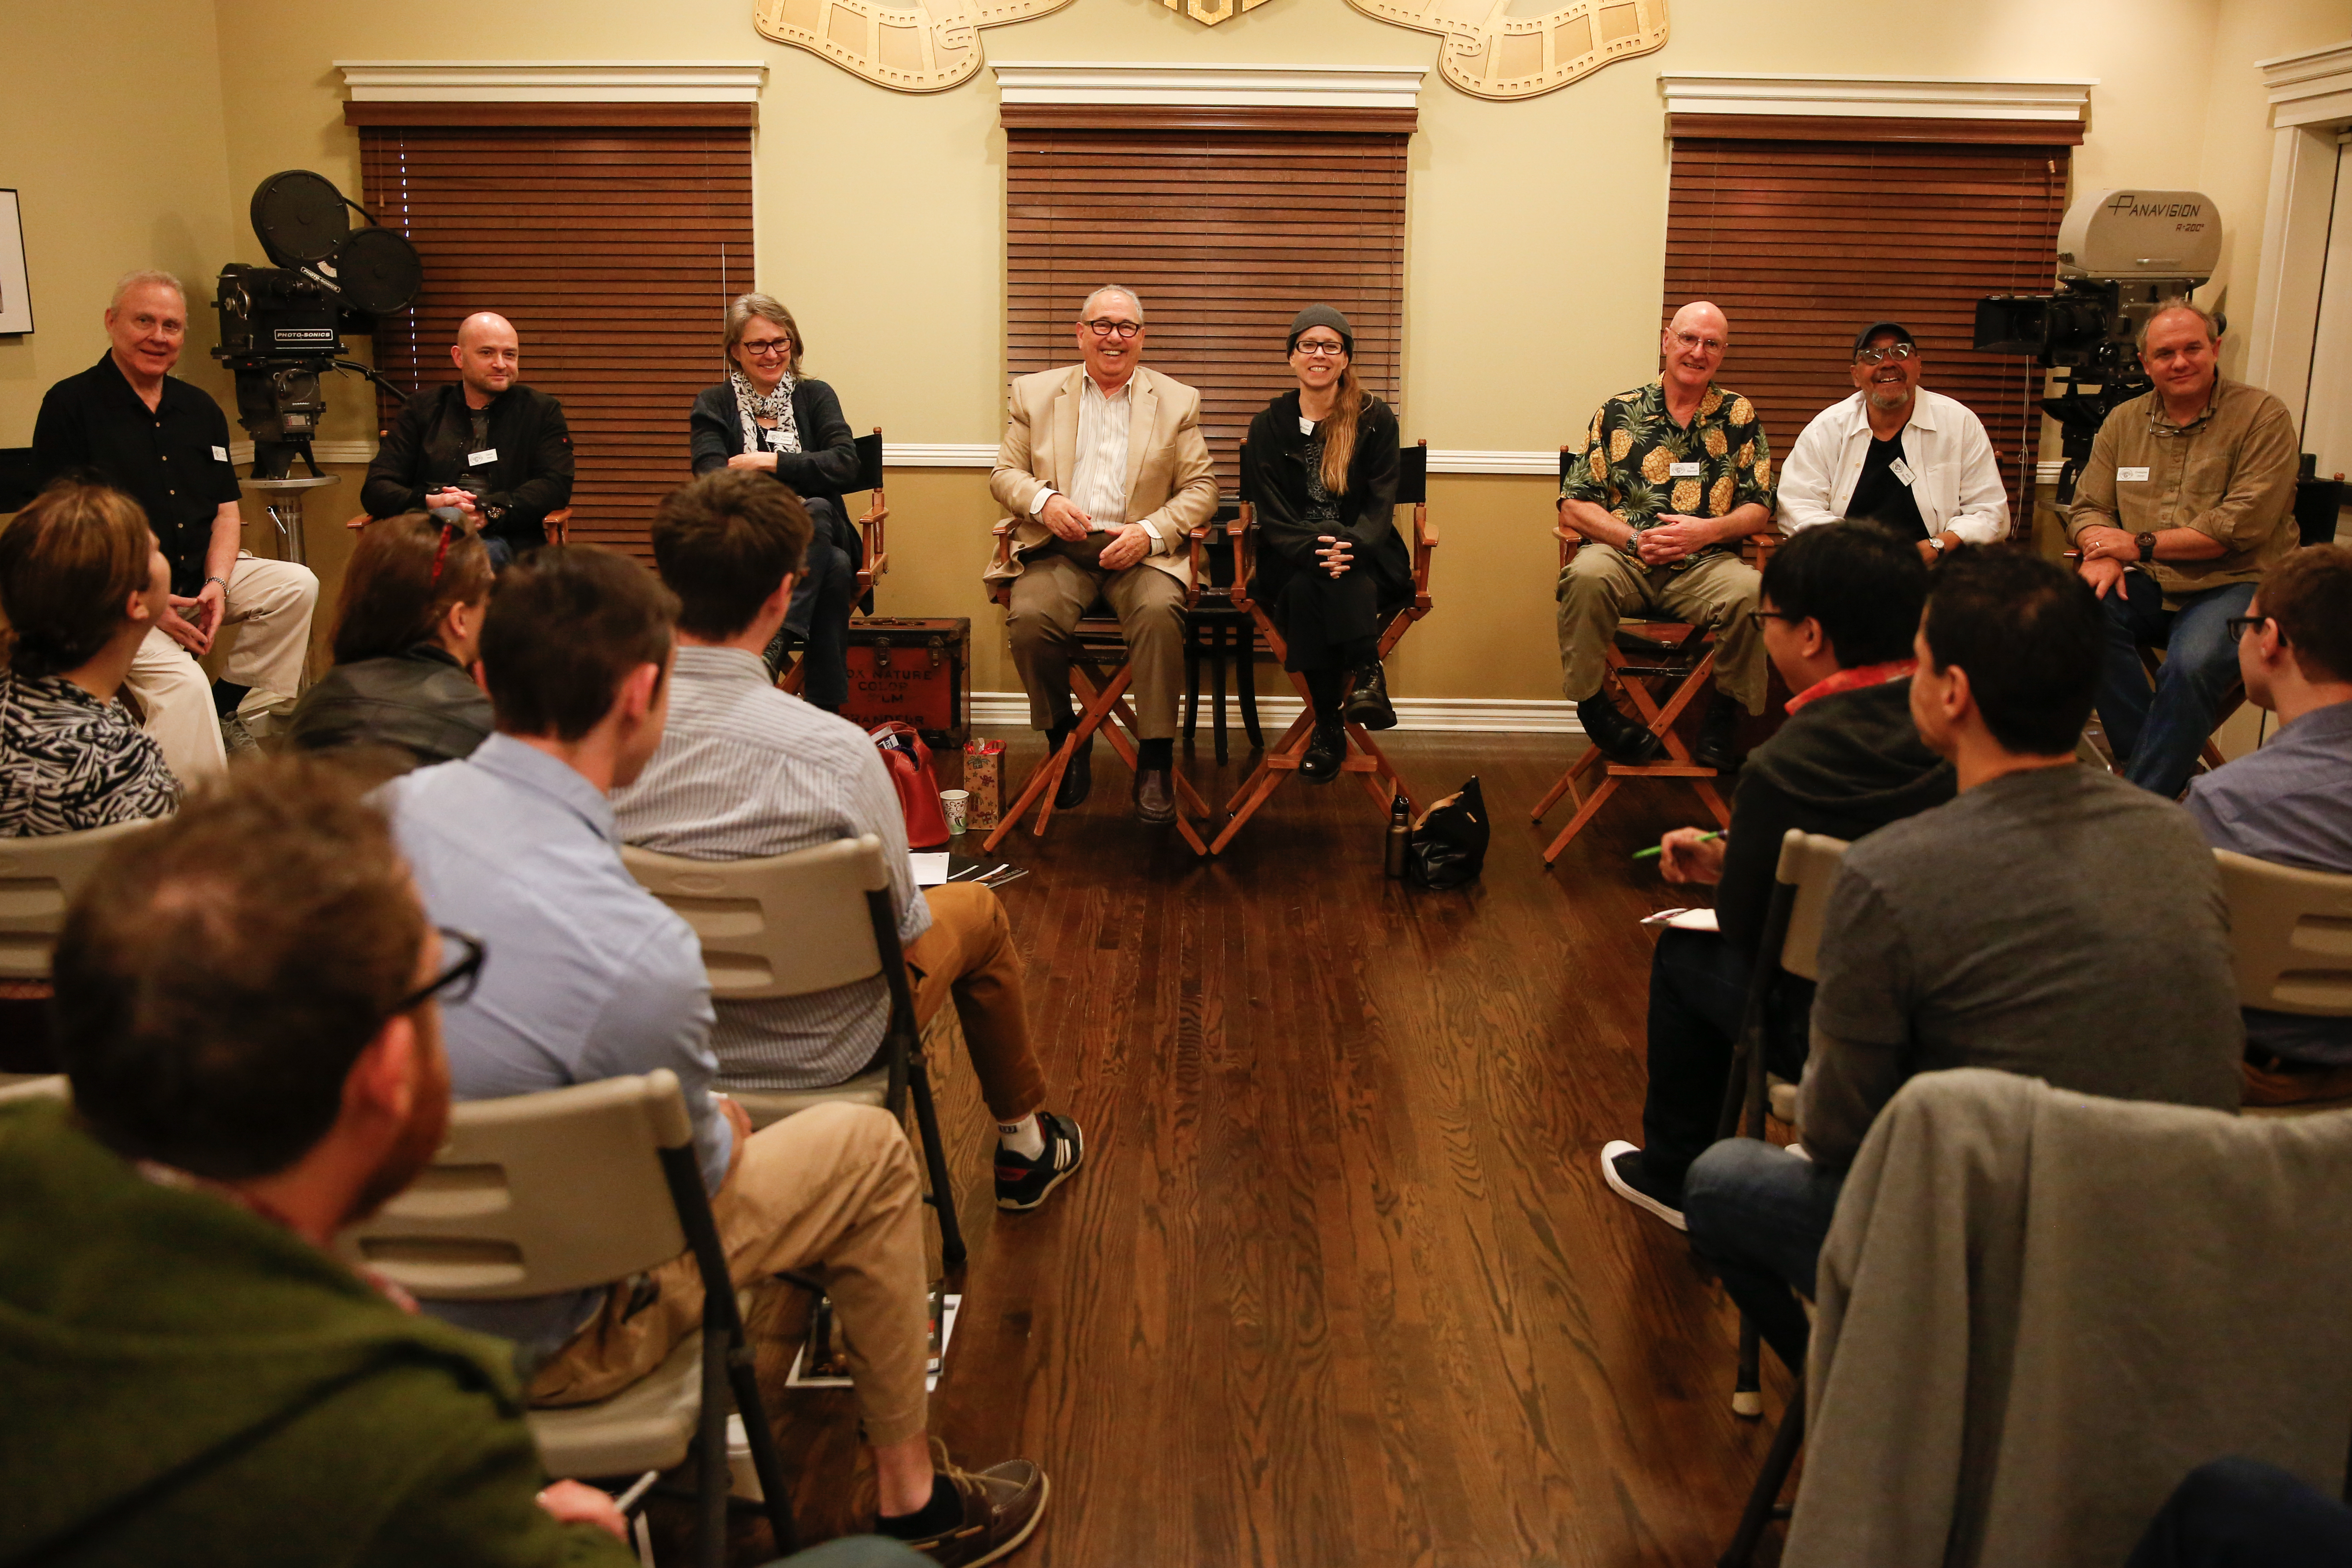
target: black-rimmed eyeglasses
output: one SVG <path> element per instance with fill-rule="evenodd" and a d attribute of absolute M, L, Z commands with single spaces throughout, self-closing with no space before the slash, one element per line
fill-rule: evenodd
<path fill-rule="evenodd" d="M 1107 319 L 1085 320 L 1080 323 L 1098 338 L 1107 338 L 1115 335 L 1122 340 L 1131 340 L 1144 329 L 1141 322 Z"/>
<path fill-rule="evenodd" d="M 2269 621 L 2272 617 L 2260 615 L 2244 615 L 2226 618 L 2224 624 L 2226 634 L 2232 643 L 2240 642 L 2248 630 Z"/>
<path fill-rule="evenodd" d="M 1752 609 L 1746 614 L 1751 622 L 1760 629 L 1767 620 L 1780 620 L 1793 625 L 1800 624 L 1808 617 L 1776 610 Z"/>
<path fill-rule="evenodd" d="M 467 1002 L 475 991 L 486 957 L 486 945 L 473 935 L 446 927 L 436 928 L 446 948 L 457 949 L 459 956 L 432 981 L 404 994 L 388 1009 L 387 1016 L 411 1012 L 429 1000 L 438 999 L 450 1005 Z"/>

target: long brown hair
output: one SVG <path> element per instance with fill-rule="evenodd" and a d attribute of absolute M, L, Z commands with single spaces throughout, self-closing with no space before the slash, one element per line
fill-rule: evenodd
<path fill-rule="evenodd" d="M 124 607 L 131 595 L 147 586 L 154 541 L 142 508 L 129 496 L 101 485 L 60 480 L 26 505 L 0 532 L 0 605 L 9 623 L 0 640 L 8 665 L 26 677 L 55 676 L 82 667 L 102 651 L 125 622 Z"/>
<path fill-rule="evenodd" d="M 363 530 L 344 577 L 332 649 L 337 664 L 396 656 L 430 639 L 451 605 L 478 604 L 489 592 L 493 574 L 485 543 L 464 522 L 445 523 L 423 511 L 372 521 Z"/>
<path fill-rule="evenodd" d="M 1370 398 L 1360 388 L 1350 356 L 1338 385 L 1333 413 L 1322 425 L 1323 447 L 1321 479 L 1325 489 L 1335 496 L 1345 494 L 1361 416 Z"/>

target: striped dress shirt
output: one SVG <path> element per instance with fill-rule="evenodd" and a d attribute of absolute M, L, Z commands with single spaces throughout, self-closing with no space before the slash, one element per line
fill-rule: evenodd
<path fill-rule="evenodd" d="M 1126 525 L 1127 489 L 1134 382 L 1131 376 L 1115 395 L 1106 397 L 1091 376 L 1084 375 L 1068 500 L 1091 518 L 1090 532 L 1114 531 Z M 1041 515 L 1055 489 L 1049 486 L 1040 490 L 1032 507 L 1032 515 Z"/>
<path fill-rule="evenodd" d="M 737 859 L 781 854 L 870 832 L 883 840 L 901 940 L 909 943 L 930 928 L 931 913 L 915 883 L 898 797 L 875 743 L 859 727 L 773 688 L 761 657 L 734 648 L 682 645 L 677 651 L 664 740 L 641 776 L 612 797 L 623 841 L 661 853 L 698 859 Z M 806 996 L 755 1001 L 717 1000 L 712 1040 L 721 1089 L 793 1090 L 827 1087 L 856 1076 L 877 1054 L 886 1032 L 889 1005 L 887 984 L 879 977 Z"/>

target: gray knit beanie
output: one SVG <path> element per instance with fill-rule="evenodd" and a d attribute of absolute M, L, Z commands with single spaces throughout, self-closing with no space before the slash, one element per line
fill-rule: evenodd
<path fill-rule="evenodd" d="M 1295 352 L 1299 339 L 1307 330 L 1319 326 L 1330 329 L 1339 335 L 1344 352 L 1352 359 L 1353 344 L 1352 329 L 1346 316 L 1335 308 L 1321 303 L 1306 307 L 1296 315 L 1290 326 L 1285 354 Z"/>

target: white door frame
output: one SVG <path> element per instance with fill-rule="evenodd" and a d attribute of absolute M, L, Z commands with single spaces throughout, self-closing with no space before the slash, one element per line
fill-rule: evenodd
<path fill-rule="evenodd" d="M 2336 136 L 2352 122 L 2352 40 L 2333 47 L 2258 62 L 2268 89 L 2274 144 L 2245 379 L 2281 398 L 2300 427 L 2303 423 L 2337 165 Z"/>

